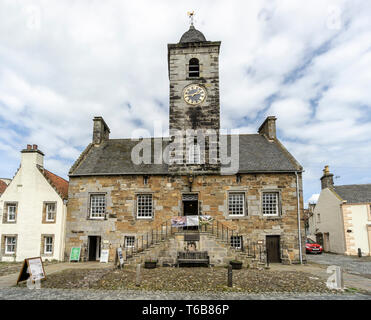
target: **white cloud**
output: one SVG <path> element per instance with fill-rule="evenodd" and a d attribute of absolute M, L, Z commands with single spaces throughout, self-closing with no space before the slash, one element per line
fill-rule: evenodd
<path fill-rule="evenodd" d="M 0 108 L 0 156 L 7 164 L 0 166 L 0 176 L 12 176 L 11 167 L 15 170 L 19 163 L 19 151 L 28 143 L 35 143 L 45 152 L 48 169 L 65 176 L 77 155 L 91 139 L 93 116 L 102 115 L 111 129 L 111 138 L 130 137 L 133 130 L 140 127 L 152 130 L 154 118 L 167 125 L 169 84 L 167 70 L 167 43 L 176 43 L 188 26 L 186 11 L 196 10 L 196 27 L 204 33 L 207 40 L 222 40 L 220 61 L 221 123 L 224 128 L 238 127 L 243 132 L 254 133 L 266 115 L 276 115 L 279 137 L 304 167 L 304 190 L 307 198 L 318 190 L 322 167 L 328 163 L 341 177 L 341 183 L 371 182 L 370 156 L 371 128 L 371 77 L 370 22 L 371 4 L 365 1 L 335 0 L 302 2 L 291 0 L 232 1 L 192 0 L 184 3 L 167 0 L 151 1 L 53 1 L 49 0 L 27 1 L 3 0 L 0 5 Z"/>
<path fill-rule="evenodd" d="M 312 194 L 312 196 L 308 199 L 308 203 L 317 203 L 318 199 L 320 194 Z"/>

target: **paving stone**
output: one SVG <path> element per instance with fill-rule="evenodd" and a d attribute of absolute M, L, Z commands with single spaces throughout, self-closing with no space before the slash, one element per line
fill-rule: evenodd
<path fill-rule="evenodd" d="M 14 288 L 3 288 L 0 292 L 0 299 L 3 300 L 371 300 L 371 295 L 359 294 L 360 293 L 350 294 L 322 294 L 314 293 L 310 294 L 296 293 L 265 293 L 257 294 L 235 293 L 209 293 L 187 292 L 157 292 L 134 290 L 106 290 L 56 289 L 42 289 Z"/>

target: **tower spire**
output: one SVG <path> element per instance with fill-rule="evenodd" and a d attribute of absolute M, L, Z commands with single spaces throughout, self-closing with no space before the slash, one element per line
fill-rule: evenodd
<path fill-rule="evenodd" d="M 193 21 L 194 23 L 194 13 L 195 15 L 194 11 L 190 11 L 192 12 L 187 12 L 188 15 L 190 20 L 190 27 L 193 27 L 194 26 Z"/>

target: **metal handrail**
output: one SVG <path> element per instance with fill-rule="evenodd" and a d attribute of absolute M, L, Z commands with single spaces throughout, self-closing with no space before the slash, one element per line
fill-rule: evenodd
<path fill-rule="evenodd" d="M 133 247 L 125 247 L 126 256 L 126 260 L 132 258 L 134 255 L 134 253 L 139 253 L 160 242 L 167 239 L 175 233 L 171 224 L 169 225 L 168 221 L 165 221 L 158 226 L 141 235 L 141 242 L 137 236 Z M 211 225 L 205 224 L 203 228 L 200 225 L 199 229 L 202 233 L 202 228 L 205 232 L 209 232 L 228 244 L 231 244 L 231 240 L 229 236 L 239 236 L 235 229 L 229 227 L 218 220 L 214 220 Z M 256 244 L 247 239 L 247 248 L 248 255 L 251 255 L 251 250 L 253 247 L 253 255 L 256 259 Z M 241 251 L 245 251 L 246 247 L 244 244 L 241 244 Z M 261 258 L 262 254 L 258 257 Z"/>

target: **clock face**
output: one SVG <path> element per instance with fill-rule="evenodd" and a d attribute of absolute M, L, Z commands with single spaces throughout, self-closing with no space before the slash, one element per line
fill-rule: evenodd
<path fill-rule="evenodd" d="M 206 90 L 202 87 L 196 84 L 191 84 L 184 88 L 183 95 L 184 99 L 188 104 L 195 105 L 202 103 L 205 99 L 206 95 Z"/>

